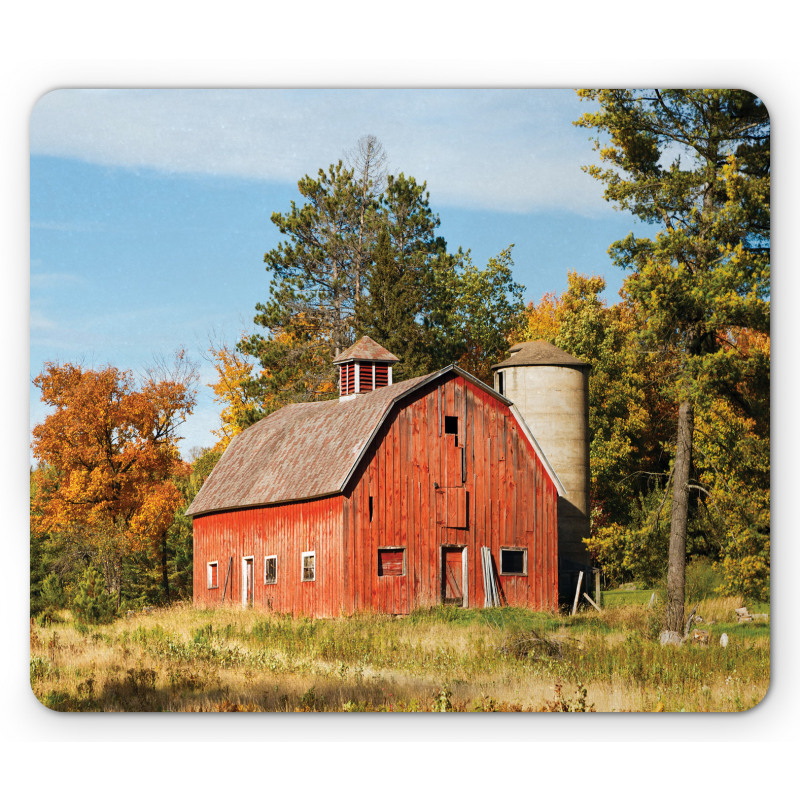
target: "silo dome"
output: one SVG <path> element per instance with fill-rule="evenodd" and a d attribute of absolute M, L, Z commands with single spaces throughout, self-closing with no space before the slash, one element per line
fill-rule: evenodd
<path fill-rule="evenodd" d="M 582 540 L 589 537 L 589 484 L 588 376 L 590 368 L 588 364 L 543 340 L 516 343 L 509 351 L 507 359 L 493 366 L 494 388 L 514 403 L 558 475 L 566 491 L 566 497 L 558 497 L 558 529 L 560 570 L 565 578 L 581 569 L 588 569 L 590 558 Z M 566 591 L 573 581 L 560 579 L 562 591 Z"/>

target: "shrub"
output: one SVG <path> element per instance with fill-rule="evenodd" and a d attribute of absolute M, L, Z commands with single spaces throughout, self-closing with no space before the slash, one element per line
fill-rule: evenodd
<path fill-rule="evenodd" d="M 66 597 L 60 580 L 55 574 L 51 574 L 43 580 L 40 598 L 41 605 L 43 609 L 50 612 L 61 609 L 66 608 Z"/>
<path fill-rule="evenodd" d="M 30 656 L 30 679 L 31 685 L 45 677 L 49 674 L 51 667 L 47 659 L 37 656 Z"/>
<path fill-rule="evenodd" d="M 454 710 L 451 700 L 452 696 L 452 693 L 448 686 L 444 686 L 438 693 L 434 699 L 431 710 L 435 712 L 449 712 Z"/>
<path fill-rule="evenodd" d="M 685 586 L 687 602 L 695 602 L 717 596 L 722 586 L 722 577 L 712 561 L 704 556 L 691 559 L 686 565 L 685 576 Z"/>
<path fill-rule="evenodd" d="M 110 622 L 115 617 L 115 597 L 107 591 L 103 577 L 93 567 L 89 567 L 85 571 L 79 584 L 72 606 L 72 610 L 78 620 L 85 623 L 94 624 L 101 624 Z"/>

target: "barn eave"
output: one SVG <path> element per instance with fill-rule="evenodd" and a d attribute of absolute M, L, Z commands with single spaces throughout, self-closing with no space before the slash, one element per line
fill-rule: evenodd
<path fill-rule="evenodd" d="M 341 491 L 333 491 L 306 497 L 280 499 L 268 502 L 241 504 L 215 508 L 193 513 L 184 512 L 184 516 L 194 519 L 221 513 L 243 510 L 248 510 L 281 506 L 304 503 L 342 495 Z"/>

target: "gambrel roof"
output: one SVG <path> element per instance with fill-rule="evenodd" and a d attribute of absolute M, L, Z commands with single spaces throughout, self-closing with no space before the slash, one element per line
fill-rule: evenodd
<path fill-rule="evenodd" d="M 451 365 L 435 373 L 407 380 L 366 393 L 346 402 L 335 400 L 291 404 L 282 408 L 251 426 L 234 438 L 186 512 L 190 516 L 238 508 L 261 506 L 333 495 L 342 491 L 393 407 L 405 397 L 451 372 L 462 376 L 508 406 L 554 482 L 560 495 L 564 494 L 563 486 L 519 413 L 510 401 L 459 367 Z"/>

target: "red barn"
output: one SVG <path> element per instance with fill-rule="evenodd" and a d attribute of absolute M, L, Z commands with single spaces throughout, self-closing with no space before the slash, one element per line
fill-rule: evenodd
<path fill-rule="evenodd" d="M 482 550 L 488 547 L 501 603 L 539 609 L 556 609 L 558 600 L 558 572 L 556 498 L 564 489 L 513 403 L 457 366 L 394 384 L 391 365 L 399 360 L 366 336 L 335 360 L 340 370 L 340 399 L 296 404 L 278 410 L 235 437 L 186 513 L 194 519 L 194 600 L 200 604 L 238 603 L 311 616 L 334 616 L 366 610 L 400 615 L 446 602 L 465 607 L 484 607 L 487 581 Z"/>

